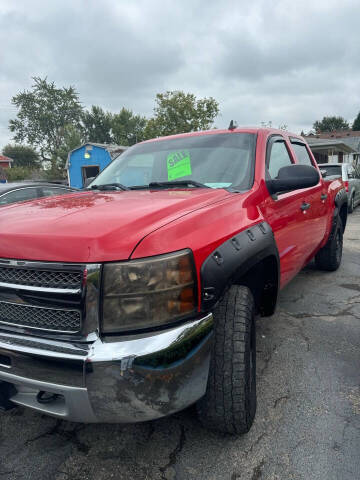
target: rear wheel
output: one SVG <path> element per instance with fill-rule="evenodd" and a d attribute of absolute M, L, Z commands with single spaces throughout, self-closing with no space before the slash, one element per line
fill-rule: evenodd
<path fill-rule="evenodd" d="M 336 221 L 335 227 L 331 233 L 329 238 L 326 244 L 317 254 L 315 258 L 315 262 L 317 267 L 322 270 L 330 271 L 334 271 L 338 269 L 341 263 L 342 256 L 343 242 L 343 231 L 342 222 L 339 216 Z"/>
<path fill-rule="evenodd" d="M 207 390 L 205 395 L 197 404 L 200 421 L 208 428 L 230 434 L 239 434 L 248 432 L 254 420 L 256 409 L 256 339 L 254 301 L 251 291 L 247 287 L 234 285 L 229 290 L 214 312 L 214 339 Z"/>

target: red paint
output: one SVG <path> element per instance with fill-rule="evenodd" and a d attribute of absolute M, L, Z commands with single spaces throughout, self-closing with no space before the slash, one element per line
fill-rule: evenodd
<path fill-rule="evenodd" d="M 153 231 L 172 221 L 197 209 L 231 195 L 225 190 L 195 189 L 179 191 L 130 191 L 118 192 L 110 191 L 106 193 L 85 192 L 46 198 L 20 204 L 14 204 L 0 208 L 0 258 L 7 258 L 69 262 L 101 262 L 127 259 L 139 241 Z"/>
<path fill-rule="evenodd" d="M 321 179 L 317 186 L 280 195 L 276 202 L 269 195 L 265 182 L 265 157 L 267 140 L 271 134 L 283 135 L 295 164 L 296 160 L 288 136 L 302 138 L 297 135 L 271 129 L 239 129 L 229 133 L 234 135 L 238 131 L 251 133 L 257 132 L 258 136 L 256 152 L 255 181 L 251 190 L 243 194 L 234 194 L 218 203 L 204 208 L 164 226 L 161 230 L 153 232 L 142 241 L 136 249 L 131 258 L 139 258 L 190 247 L 194 253 L 198 275 L 203 262 L 212 251 L 223 242 L 237 233 L 261 221 L 267 221 L 273 229 L 280 256 L 281 278 L 280 282 L 282 287 L 301 270 L 325 243 L 330 232 L 335 195 L 342 186 L 341 182 L 325 182 Z M 311 209 L 304 215 L 300 207 L 305 200 L 311 204 Z M 328 193 L 327 202 L 321 202 L 321 193 Z M 309 152 L 316 167 L 316 163 L 310 151 Z M 205 134 L 213 134 L 213 130 Z M 224 129 L 221 133 L 229 132 Z M 201 134 L 197 132 L 191 135 Z"/>
<path fill-rule="evenodd" d="M 99 262 L 114 261 L 151 256 L 188 248 L 193 251 L 198 273 L 204 260 L 216 247 L 235 234 L 261 221 L 267 221 L 273 229 L 280 256 L 281 274 L 281 286 L 285 285 L 311 258 L 326 241 L 330 230 L 335 195 L 342 186 L 341 180 L 327 182 L 321 179 L 317 186 L 284 194 L 276 201 L 271 198 L 265 185 L 265 156 L 268 137 L 273 134 L 283 135 L 294 162 L 297 162 L 288 139 L 289 134 L 276 129 L 250 129 L 216 130 L 186 134 L 191 136 L 224 133 L 235 135 L 239 132 L 257 133 L 257 142 L 254 186 L 247 193 L 230 193 L 223 189 L 182 189 L 161 191 L 85 192 L 43 199 L 2 208 L 0 214 L 0 258 L 71 262 Z M 305 215 L 299 208 L 305 200 L 311 204 L 311 208 Z M 326 202 L 319 199 L 322 193 L 329 194 Z"/>

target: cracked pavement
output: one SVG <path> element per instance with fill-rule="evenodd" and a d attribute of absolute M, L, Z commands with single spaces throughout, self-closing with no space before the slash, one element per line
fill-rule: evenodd
<path fill-rule="evenodd" d="M 129 425 L 86 425 L 63 422 L 20 408 L 0 415 L 0 479 L 33 480 L 127 479 L 138 480 L 154 479 L 239 480 L 336 480 L 354 480 L 360 477 L 360 207 L 350 217 L 345 237 L 342 267 L 335 273 L 318 272 L 313 265 L 308 266 L 281 293 L 277 313 L 271 318 L 257 320 L 258 380 L 258 408 L 255 422 L 248 435 L 237 437 L 225 436 L 207 431 L 200 426 L 193 407 L 171 417 L 148 423 Z"/>

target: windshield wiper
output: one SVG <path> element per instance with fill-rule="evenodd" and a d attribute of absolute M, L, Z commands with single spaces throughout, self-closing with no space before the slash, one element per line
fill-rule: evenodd
<path fill-rule="evenodd" d="M 107 183 L 109 184 L 93 185 L 92 184 L 91 189 L 104 190 L 114 190 L 118 189 L 123 190 L 129 190 L 129 188 L 120 183 Z"/>
<path fill-rule="evenodd" d="M 169 188 L 173 187 L 186 188 L 211 188 L 206 185 L 196 181 L 190 180 L 181 180 L 177 181 L 150 182 L 148 185 L 135 185 L 127 187 L 122 184 L 118 183 L 113 183 L 98 185 L 94 185 L 90 187 L 91 189 L 106 190 L 118 189 L 125 190 L 139 190 L 151 188 Z"/>
<path fill-rule="evenodd" d="M 190 180 L 181 180 L 177 181 L 173 181 L 155 182 L 150 182 L 148 186 L 150 188 L 157 188 L 182 187 L 186 187 L 207 188 L 211 188 L 206 185 L 196 181 Z"/>

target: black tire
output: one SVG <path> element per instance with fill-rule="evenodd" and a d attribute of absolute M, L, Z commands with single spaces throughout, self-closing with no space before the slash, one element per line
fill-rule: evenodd
<path fill-rule="evenodd" d="M 240 434 L 248 432 L 253 422 L 256 411 L 256 336 L 254 300 L 251 292 L 247 287 L 234 285 L 229 290 L 214 311 L 214 341 L 210 364 L 210 369 L 206 393 L 204 397 L 198 402 L 197 407 L 200 420 L 206 428 L 230 434 Z"/>
<path fill-rule="evenodd" d="M 342 256 L 343 242 L 343 228 L 341 219 L 338 215 L 335 225 L 325 246 L 319 251 L 315 257 L 315 262 L 317 267 L 321 270 L 330 271 L 334 271 L 338 269 L 341 263 Z"/>
<path fill-rule="evenodd" d="M 348 213 L 353 213 L 355 206 L 354 193 L 351 197 L 348 207 Z"/>

